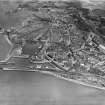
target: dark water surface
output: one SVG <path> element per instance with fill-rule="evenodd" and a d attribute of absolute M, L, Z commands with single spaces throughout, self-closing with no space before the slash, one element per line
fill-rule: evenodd
<path fill-rule="evenodd" d="M 52 76 L 46 75 L 48 74 L 43 74 L 35 72 L 30 72 L 12 71 L 3 71 L 5 72 L 0 72 L 0 105 L 105 105 L 105 92 L 101 90 L 98 90 L 93 88 L 87 87 L 70 82 L 64 80 L 58 79 Z"/>

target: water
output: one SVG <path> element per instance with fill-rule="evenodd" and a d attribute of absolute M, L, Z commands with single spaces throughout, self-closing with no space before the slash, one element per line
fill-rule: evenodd
<path fill-rule="evenodd" d="M 99 90 L 92 88 L 84 86 L 70 82 L 56 78 L 52 76 L 35 72 L 31 72 L 15 71 L 3 71 L 5 72 L 0 72 L 0 104 L 3 105 L 42 105 L 104 105 L 105 103 L 104 96 L 105 98 L 105 92 L 101 90 Z"/>

